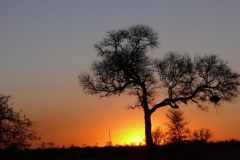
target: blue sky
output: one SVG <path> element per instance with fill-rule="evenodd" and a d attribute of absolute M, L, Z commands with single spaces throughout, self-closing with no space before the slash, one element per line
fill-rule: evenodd
<path fill-rule="evenodd" d="M 110 114 L 121 119 L 120 113 L 125 115 L 127 120 L 131 114 L 139 115 L 140 119 L 143 117 L 142 113 L 133 113 L 130 111 L 126 112 L 123 106 L 115 109 L 103 108 L 106 106 L 114 107 L 114 102 L 109 99 L 105 100 L 100 100 L 83 94 L 78 84 L 78 74 L 82 71 L 88 70 L 91 62 L 97 57 L 93 45 L 105 36 L 105 31 L 112 29 L 118 29 L 136 24 L 144 24 L 148 25 L 158 32 L 161 45 L 154 53 L 154 57 L 161 57 L 168 51 L 173 50 L 186 51 L 193 56 L 196 54 L 202 55 L 206 53 L 214 53 L 219 55 L 223 59 L 229 62 L 230 67 L 235 71 L 240 72 L 240 66 L 239 62 L 240 56 L 240 0 L 203 0 L 199 1 L 187 0 L 151 0 L 147 1 L 143 0 L 60 0 L 43 0 L 39 1 L 23 0 L 12 0 L 10 1 L 0 0 L 0 72 L 1 78 L 0 89 L 2 94 L 12 95 L 15 109 L 23 109 L 25 113 L 35 121 L 40 121 L 39 128 L 41 135 L 48 141 L 55 138 L 47 136 L 67 129 L 60 129 L 61 124 L 68 122 L 70 123 L 68 130 L 73 130 L 78 128 L 77 134 L 85 138 L 87 134 L 94 131 L 90 128 L 86 128 L 86 133 L 80 134 L 81 127 L 86 127 L 81 121 L 88 121 L 89 115 L 96 117 L 95 113 L 99 110 L 99 114 L 105 117 Z M 235 104 L 231 104 L 236 108 L 228 115 L 237 116 L 236 111 L 240 111 L 236 107 L 239 103 Z M 226 129 L 227 125 L 223 125 L 222 128 L 215 129 L 216 132 Z M 231 119 L 234 128 L 238 127 L 235 119 Z M 81 138 L 76 140 L 79 144 L 84 143 Z M 156 113 L 164 117 L 165 111 Z M 102 124 L 110 120 L 106 117 Z M 96 105 L 103 106 L 101 109 L 97 108 Z M 107 133 L 109 128 L 107 125 L 105 129 Z M 226 112 L 221 108 L 220 113 Z M 94 126 L 95 122 L 88 122 Z M 100 115 L 95 121 L 101 119 Z M 199 125 L 207 124 L 199 122 Z M 236 135 L 240 133 L 238 128 Z M 98 141 L 97 138 L 92 141 Z M 63 142 L 67 144 L 67 140 Z M 88 142 L 92 144 L 95 142 Z M 59 127 L 54 129 L 55 126 Z"/>

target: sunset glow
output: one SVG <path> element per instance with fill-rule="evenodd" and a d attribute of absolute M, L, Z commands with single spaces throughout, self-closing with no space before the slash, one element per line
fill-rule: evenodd
<path fill-rule="evenodd" d="M 188 0 L 160 1 L 131 1 L 127 0 L 117 1 L 100 1 L 76 0 L 66 1 L 62 0 L 42 1 L 22 1 L 16 0 L 6 1 L 0 0 L 0 69 L 1 80 L 0 87 L 0 94 L 11 95 L 11 103 L 15 111 L 22 111 L 28 118 L 37 123 L 38 134 L 42 137 L 42 141 L 33 142 L 33 148 L 37 148 L 38 144 L 43 141 L 48 142 L 54 142 L 56 147 L 68 147 L 72 145 L 79 146 L 106 146 L 106 142 L 110 139 L 114 145 L 144 144 L 144 113 L 142 109 L 126 109 L 127 106 L 136 104 L 136 97 L 127 93 L 110 97 L 99 98 L 99 95 L 91 95 L 85 94 L 79 84 L 78 75 L 82 72 L 89 71 L 93 62 L 100 59 L 93 45 L 104 38 L 107 30 L 124 28 L 136 24 L 147 24 L 159 34 L 159 48 L 147 54 L 152 58 L 162 58 L 167 51 L 187 51 L 191 57 L 197 54 L 202 56 L 206 53 L 214 53 L 229 64 L 233 71 L 240 73 L 240 18 L 240 1 L 192 1 Z M 209 128 L 214 136 L 212 140 L 240 139 L 240 97 L 233 103 L 223 103 L 218 109 L 209 104 L 209 112 L 204 112 L 191 104 L 179 106 L 189 122 L 189 128 L 193 130 L 201 128 Z M 158 108 L 151 116 L 152 129 L 166 122 L 166 114 L 170 106 Z M 160 103 L 166 95 L 165 90 L 161 90 L 155 97 L 155 104 Z"/>
<path fill-rule="evenodd" d="M 139 144 L 143 145 L 144 143 L 144 134 L 142 133 L 137 130 L 133 131 L 135 130 L 129 130 L 127 131 L 126 131 L 124 135 L 118 139 L 116 144 L 123 145 L 141 145 Z"/>

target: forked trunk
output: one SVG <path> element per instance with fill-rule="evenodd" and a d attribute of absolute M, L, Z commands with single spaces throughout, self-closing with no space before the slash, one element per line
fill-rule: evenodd
<path fill-rule="evenodd" d="M 153 146 L 152 134 L 151 133 L 151 114 L 149 112 L 145 111 L 144 112 L 145 126 L 145 134 L 146 146 L 149 147 Z"/>

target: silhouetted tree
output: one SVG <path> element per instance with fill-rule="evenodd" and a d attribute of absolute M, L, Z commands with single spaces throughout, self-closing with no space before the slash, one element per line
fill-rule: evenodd
<path fill-rule="evenodd" d="M 38 148 L 41 149 L 46 149 L 47 143 L 45 141 L 41 141 L 38 145 L 37 143 Z"/>
<path fill-rule="evenodd" d="M 55 144 L 54 142 L 49 142 L 47 143 L 48 145 L 51 149 L 54 148 Z"/>
<path fill-rule="evenodd" d="M 107 141 L 106 144 L 107 147 L 112 147 L 112 142 L 111 141 Z"/>
<path fill-rule="evenodd" d="M 152 135 L 153 143 L 156 145 L 163 145 L 167 144 L 168 134 L 168 133 L 165 128 L 161 127 L 163 126 L 159 126 L 157 127 L 152 131 Z"/>
<path fill-rule="evenodd" d="M 166 115 L 168 122 L 166 124 L 168 128 L 168 133 L 170 142 L 174 142 L 172 143 L 178 142 L 182 142 L 190 138 L 190 129 L 186 127 L 189 123 L 186 119 L 183 114 L 183 111 L 174 109 L 168 110 L 168 113 Z"/>
<path fill-rule="evenodd" d="M 4 149 L 8 148 L 13 147 L 20 149 L 24 149 L 29 147 L 31 146 L 30 141 L 40 139 L 40 138 L 35 130 L 36 124 L 28 118 L 25 117 L 25 115 L 22 115 L 22 112 L 15 112 L 9 103 L 10 97 L 11 96 L 6 96 L 2 94 L 0 96 L 0 149 Z"/>
<path fill-rule="evenodd" d="M 209 129 L 202 128 L 198 130 L 195 130 L 193 133 L 193 141 L 198 141 L 203 142 L 205 143 L 209 141 L 213 136 Z"/>
<path fill-rule="evenodd" d="M 93 45 L 97 51 L 98 60 L 95 60 L 91 65 L 91 71 L 92 75 L 86 72 L 82 72 L 79 76 L 79 81 L 83 91 L 87 94 L 93 95 L 97 94 L 101 97 L 108 97 L 116 95 L 120 95 L 125 92 L 137 97 L 135 105 L 128 108 L 142 108 L 144 112 L 146 145 L 151 147 L 153 143 L 151 132 L 151 117 L 152 113 L 159 108 L 166 106 L 174 108 L 178 108 L 180 103 L 187 104 L 190 102 L 194 103 L 203 110 L 208 110 L 204 107 L 203 102 L 210 102 L 217 106 L 220 102 L 225 101 L 230 102 L 238 96 L 239 92 L 238 88 L 240 75 L 234 72 L 228 67 L 227 63 L 220 59 L 215 55 L 195 56 L 193 61 L 188 54 L 182 54 L 178 52 L 168 52 L 163 59 L 153 60 L 147 53 L 154 50 L 158 47 L 158 35 L 151 27 L 144 25 L 135 25 L 130 27 L 117 30 L 112 30 L 106 33 L 106 37 L 101 41 Z M 159 92 L 166 91 L 165 97 L 159 101 Z"/>

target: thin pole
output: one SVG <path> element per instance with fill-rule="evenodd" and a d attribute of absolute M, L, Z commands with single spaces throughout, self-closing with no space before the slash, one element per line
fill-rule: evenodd
<path fill-rule="evenodd" d="M 110 130 L 109 128 L 109 145 L 111 148 L 111 144 L 112 142 L 111 141 Z"/>

